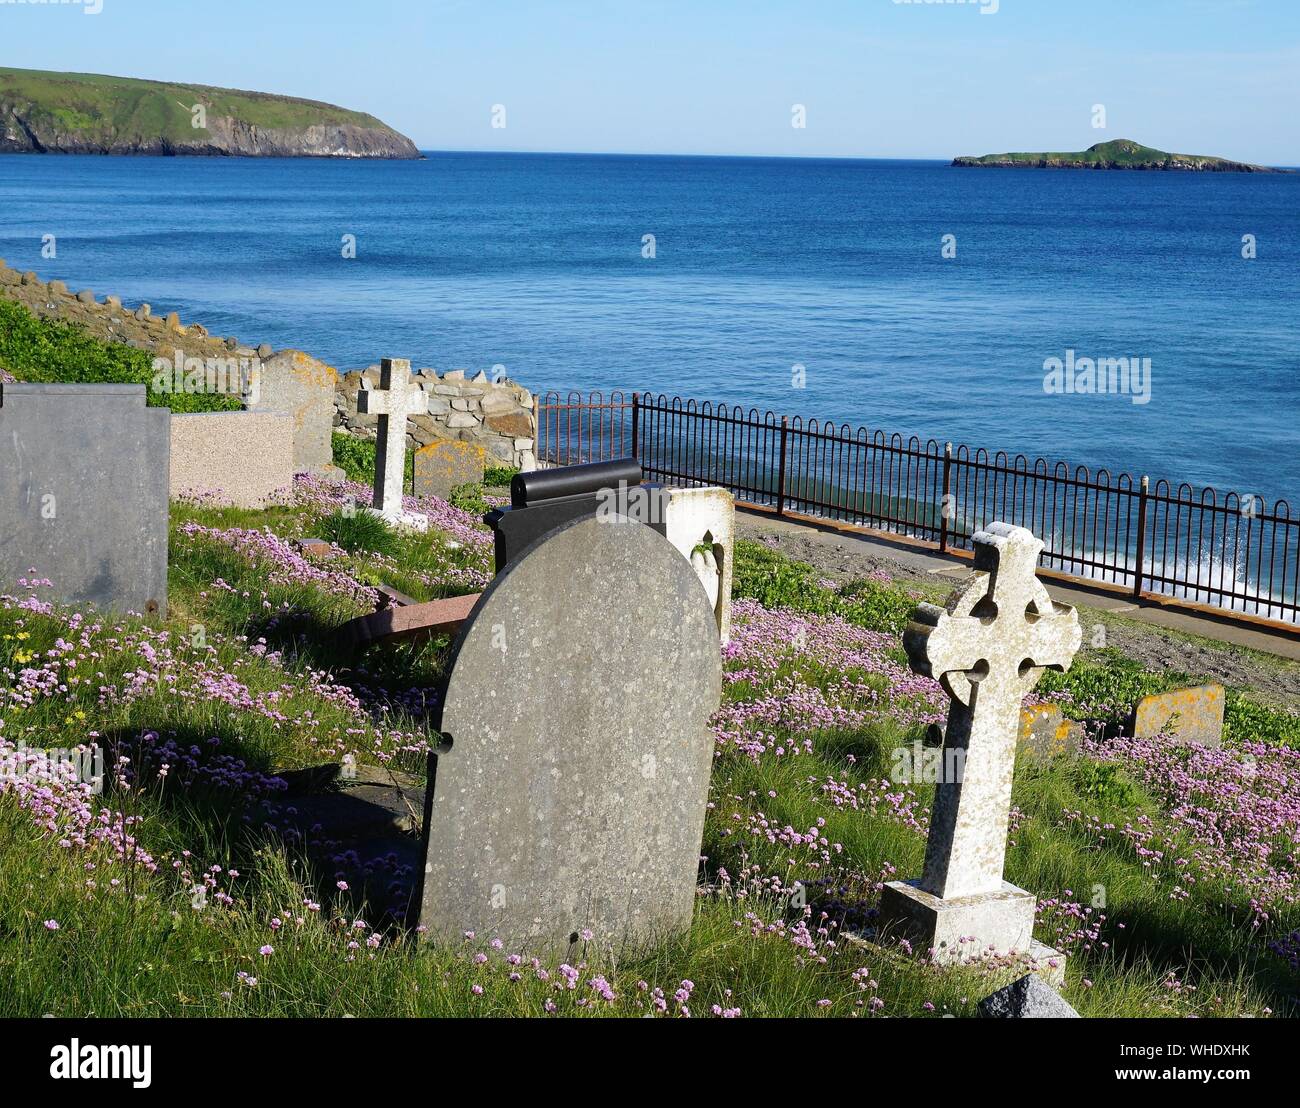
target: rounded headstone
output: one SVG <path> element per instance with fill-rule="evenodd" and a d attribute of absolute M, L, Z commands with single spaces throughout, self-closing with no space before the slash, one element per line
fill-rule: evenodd
<path fill-rule="evenodd" d="M 721 661 L 714 616 L 688 562 L 653 528 L 618 515 L 588 517 L 547 533 L 508 565 L 485 592 L 458 640 L 440 722 L 450 745 L 431 759 L 421 922 L 430 936 L 458 942 L 465 931 L 502 939 L 509 951 L 563 951 L 587 928 L 603 948 L 627 948 L 690 927 L 715 741 L 706 723 L 721 698 Z"/>

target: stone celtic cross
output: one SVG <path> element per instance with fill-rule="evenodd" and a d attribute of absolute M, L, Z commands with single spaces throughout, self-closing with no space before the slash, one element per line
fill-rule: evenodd
<path fill-rule="evenodd" d="M 1053 602 L 1034 572 L 1042 544 L 1030 531 L 1004 523 L 993 523 L 973 536 L 975 573 L 951 595 L 945 608 L 922 604 L 904 636 L 904 645 L 914 671 L 939 679 L 951 700 L 942 765 L 950 765 L 949 754 L 961 751 L 963 772 L 937 786 L 920 889 L 943 899 L 995 893 L 1001 889 L 1021 703 L 1046 668 L 1066 670 L 1083 639 L 1075 609 Z"/>
<path fill-rule="evenodd" d="M 427 398 L 422 388 L 412 379 L 409 359 L 382 359 L 379 388 L 370 387 L 364 376 L 357 400 L 357 412 L 377 416 L 376 460 L 372 510 L 390 523 L 418 530 L 427 530 L 427 517 L 403 510 L 406 438 L 406 424 L 408 417 L 427 413 Z"/>

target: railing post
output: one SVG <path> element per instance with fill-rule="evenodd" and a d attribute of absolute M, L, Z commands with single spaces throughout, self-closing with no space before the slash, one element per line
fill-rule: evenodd
<path fill-rule="evenodd" d="M 941 518 L 939 544 L 939 553 L 947 553 L 950 509 L 951 482 L 952 442 L 945 442 L 942 473 Z"/>
<path fill-rule="evenodd" d="M 1149 482 L 1148 476 L 1143 475 L 1140 480 L 1139 503 L 1139 511 L 1136 558 L 1134 575 L 1133 600 L 1141 600 L 1145 564 L 1145 544 L 1146 540 Z"/>
<path fill-rule="evenodd" d="M 639 460 L 639 416 L 640 410 L 639 391 L 633 393 L 632 400 L 631 454 L 632 458 Z"/>
<path fill-rule="evenodd" d="M 537 468 L 542 468 L 542 461 L 544 456 L 545 446 L 544 426 L 542 415 L 542 408 L 538 394 L 534 393 L 532 397 L 531 412 L 534 434 L 534 455 L 537 462 Z"/>
<path fill-rule="evenodd" d="M 781 419 L 779 446 L 777 503 L 777 516 L 784 515 L 786 492 L 786 473 L 788 426 L 788 417 L 783 415 Z"/>

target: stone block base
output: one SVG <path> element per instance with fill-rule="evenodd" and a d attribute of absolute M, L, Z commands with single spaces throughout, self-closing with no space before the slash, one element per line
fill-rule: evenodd
<path fill-rule="evenodd" d="M 1065 985 L 1067 955 L 1037 940 L 1032 940 L 1027 955 L 1032 972 L 1060 991 Z"/>
<path fill-rule="evenodd" d="M 424 532 L 428 530 L 429 523 L 427 515 L 405 511 L 385 512 L 378 509 L 367 507 L 365 511 L 382 519 L 392 527 L 420 532 Z"/>
<path fill-rule="evenodd" d="M 921 889 L 913 882 L 889 882 L 883 891 L 877 932 L 882 940 L 907 939 L 918 954 L 934 951 L 934 961 L 941 964 L 958 962 L 980 957 L 991 946 L 996 953 L 1028 952 L 1031 945 L 1036 899 L 1033 894 L 1004 882 L 998 891 L 948 899 L 937 897 Z"/>

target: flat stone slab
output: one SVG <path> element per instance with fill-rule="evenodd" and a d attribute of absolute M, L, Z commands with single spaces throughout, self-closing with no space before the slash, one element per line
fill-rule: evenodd
<path fill-rule="evenodd" d="M 1213 683 L 1145 697 L 1136 704 L 1130 723 L 1131 734 L 1139 738 L 1150 738 L 1159 735 L 1168 735 L 1177 741 L 1217 748 L 1221 747 L 1226 696 L 1224 686 Z"/>
<path fill-rule="evenodd" d="M 457 632 L 467 619 L 482 594 L 472 594 L 422 603 L 393 603 L 394 596 L 380 593 L 390 604 L 369 615 L 352 620 L 342 625 L 337 633 L 340 642 L 357 648 L 377 643 L 391 643 Z"/>
<path fill-rule="evenodd" d="M 1030 973 L 987 997 L 978 1004 L 979 1015 L 986 1018 L 1080 1018 L 1078 1013 L 1060 995 L 1057 990 L 1037 975 Z"/>
<path fill-rule="evenodd" d="M 508 950 L 565 954 L 586 928 L 600 950 L 636 948 L 690 928 L 715 742 L 706 725 L 721 696 L 721 660 L 715 616 L 693 571 L 677 550 L 652 528 L 613 514 L 563 524 L 509 562 L 480 599 L 457 644 L 440 722 L 448 746 L 431 759 L 421 920 L 430 937 L 457 942 L 466 931 L 503 940 Z"/>
<path fill-rule="evenodd" d="M 94 605 L 103 609 L 165 615 L 167 596 L 169 449 L 170 412 L 164 408 L 147 408 L 144 385 L 7 383 L 0 387 L 0 589 L 12 592 L 19 577 L 49 579 L 54 587 L 37 590 L 42 599 Z"/>

